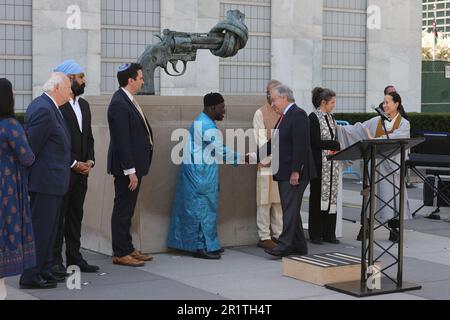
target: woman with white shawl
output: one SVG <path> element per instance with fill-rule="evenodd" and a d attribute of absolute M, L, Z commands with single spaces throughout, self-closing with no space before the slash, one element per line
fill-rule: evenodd
<path fill-rule="evenodd" d="M 390 121 L 384 120 L 379 116 L 370 119 L 370 120 L 350 126 L 343 126 L 338 128 L 338 135 L 339 141 L 343 149 L 361 140 L 370 139 L 386 139 L 387 137 L 383 127 L 383 122 L 390 139 L 410 138 L 410 123 L 402 105 L 402 100 L 400 96 L 397 92 L 390 92 L 385 95 L 383 105 L 384 112 L 388 115 Z M 399 238 L 399 219 L 398 214 L 395 214 L 393 208 L 399 211 L 399 200 L 398 189 L 394 188 L 393 184 L 398 187 L 400 186 L 400 171 L 398 170 L 393 174 L 388 176 L 387 179 L 378 182 L 376 191 L 377 197 L 376 210 L 379 211 L 376 216 L 377 220 L 383 223 L 388 222 L 388 227 L 391 229 L 389 239 L 390 241 L 397 242 Z M 381 178 L 380 174 L 386 176 L 399 168 L 391 161 L 384 161 L 378 167 L 377 181 Z M 406 200 L 405 219 L 411 218 L 408 202 Z M 398 163 L 400 162 L 400 155 L 396 155 L 391 159 Z M 363 233 L 361 229 L 357 239 L 362 240 Z M 405 190 L 405 199 L 408 199 L 407 195 Z"/>

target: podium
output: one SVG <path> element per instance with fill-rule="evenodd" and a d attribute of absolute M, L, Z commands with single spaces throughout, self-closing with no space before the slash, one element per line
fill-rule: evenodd
<path fill-rule="evenodd" d="M 328 160 L 363 160 L 364 165 L 363 180 L 363 189 L 361 193 L 363 197 L 362 206 L 362 221 L 363 233 L 361 249 L 361 271 L 360 280 L 347 282 L 329 284 L 325 285 L 326 288 L 358 297 L 364 297 L 383 294 L 402 292 L 421 289 L 420 285 L 409 283 L 403 281 L 403 246 L 405 187 L 405 177 L 406 171 L 405 164 L 406 150 L 423 142 L 424 138 L 415 138 L 411 139 L 380 139 L 360 141 L 334 155 L 328 156 Z M 374 231 L 383 228 L 392 231 L 387 222 L 383 222 L 377 219 L 377 215 L 381 209 L 376 207 L 377 196 L 376 191 L 376 185 L 385 180 L 390 182 L 394 189 L 393 199 L 399 196 L 399 205 L 398 209 L 389 204 L 390 200 L 377 199 L 383 203 L 383 207 L 389 206 L 394 212 L 394 218 L 399 219 L 399 242 L 386 245 L 376 240 L 374 236 Z M 387 161 L 395 170 L 385 175 L 379 171 L 379 166 Z M 400 172 L 400 185 L 396 186 L 388 177 Z M 377 262 L 383 257 L 391 259 L 388 266 L 376 267 Z M 396 278 L 387 274 L 388 269 L 396 267 Z M 375 258 L 374 246 L 382 252 Z M 400 163 L 393 158 L 400 154 Z M 398 244 L 397 250 L 390 251 Z"/>

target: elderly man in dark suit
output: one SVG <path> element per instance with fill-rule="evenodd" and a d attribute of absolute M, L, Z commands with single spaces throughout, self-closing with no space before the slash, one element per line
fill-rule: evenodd
<path fill-rule="evenodd" d="M 153 136 L 151 128 L 139 104 L 134 97 L 139 91 L 144 83 L 141 64 L 131 63 L 120 66 L 117 75 L 120 88 L 115 93 L 108 108 L 108 119 L 110 134 L 110 141 L 107 166 L 108 172 L 114 176 L 115 196 L 111 222 L 112 234 L 113 264 L 138 267 L 153 259 L 151 256 L 143 254 L 134 248 L 130 231 L 131 223 L 142 179 L 148 173 L 153 153 Z"/>
<path fill-rule="evenodd" d="M 91 114 L 89 103 L 84 99 L 80 97 L 84 92 L 86 84 L 84 70 L 75 60 L 66 60 L 59 65 L 53 70 L 56 72 L 61 72 L 67 75 L 71 82 L 72 95 L 70 101 L 60 108 L 70 133 L 71 137 L 71 174 L 69 190 L 64 197 L 62 204 L 58 230 L 54 250 L 54 265 L 52 269 L 53 273 L 64 276 L 66 272 L 63 264 L 62 251 L 64 240 L 66 249 L 65 252 L 67 266 L 77 265 L 81 272 L 96 272 L 100 267 L 88 264 L 80 252 L 81 244 L 81 231 L 83 215 L 83 206 L 87 190 L 88 176 L 94 164 L 94 141 L 91 126 Z"/>
<path fill-rule="evenodd" d="M 303 194 L 314 171 L 310 143 L 309 130 L 309 119 L 307 113 L 296 105 L 292 90 L 283 84 L 274 88 L 270 92 L 273 108 L 280 115 L 280 119 L 275 127 L 277 131 L 269 142 L 259 150 L 257 160 L 266 156 L 272 154 L 274 180 L 278 181 L 278 185 L 283 213 L 283 229 L 277 244 L 274 248 L 265 249 L 266 253 L 279 257 L 287 256 L 291 254 L 306 255 L 307 249 L 300 212 Z"/>
<path fill-rule="evenodd" d="M 61 202 L 64 195 L 68 191 L 70 176 L 70 135 L 59 107 L 68 102 L 72 93 L 69 79 L 62 73 L 53 73 L 44 85 L 44 94 L 32 101 L 25 114 L 25 129 L 32 149 L 37 158 L 29 171 L 29 187 L 33 229 L 35 234 L 37 265 L 33 268 L 25 270 L 20 279 L 21 288 L 43 289 L 56 287 L 58 282 L 63 282 L 65 278 L 56 276 L 50 271 L 53 264 L 53 248 L 56 236 Z"/>

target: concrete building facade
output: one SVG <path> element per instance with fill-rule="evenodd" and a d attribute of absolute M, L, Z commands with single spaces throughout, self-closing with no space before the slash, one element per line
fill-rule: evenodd
<path fill-rule="evenodd" d="M 88 83 L 86 95 L 91 104 L 93 116 L 93 131 L 96 144 L 96 167 L 90 177 L 83 224 L 83 247 L 107 254 L 111 253 L 110 221 L 114 194 L 112 177 L 106 174 L 106 155 L 109 139 L 106 112 L 111 93 L 117 89 L 116 70 L 121 63 L 136 61 L 147 45 L 157 42 L 156 35 L 166 28 L 184 32 L 206 33 L 233 8 L 245 13 L 250 36 L 247 46 L 234 57 L 226 59 L 216 57 L 206 50 L 199 50 L 196 62 L 188 63 L 186 74 L 181 77 L 170 77 L 160 70 L 155 73 L 155 86 L 158 97 L 139 97 L 140 103 L 154 130 L 156 153 L 149 176 L 144 179 L 134 218 L 132 231 L 136 246 L 146 252 L 164 251 L 172 199 L 176 183 L 177 167 L 171 162 L 172 132 L 179 128 L 187 128 L 201 110 L 201 97 L 209 91 L 220 91 L 226 95 L 227 112 L 225 121 L 219 124 L 221 129 L 251 128 L 253 113 L 265 100 L 265 85 L 271 78 L 277 79 L 292 87 L 299 105 L 311 112 L 311 90 L 316 86 L 327 86 L 338 93 L 336 112 L 363 112 L 381 101 L 383 87 L 394 83 L 402 95 L 407 112 L 421 110 L 421 1 L 414 0 L 153 0 L 0 0 L 0 77 L 8 77 L 14 83 L 17 111 L 24 111 L 32 99 L 41 93 L 41 88 L 54 66 L 68 58 L 76 59 L 85 67 Z M 223 167 L 220 171 L 221 187 L 218 212 L 219 235 L 224 246 L 251 244 L 257 242 L 255 195 L 256 166 Z M 337 236 L 342 233 L 338 223 Z"/>
<path fill-rule="evenodd" d="M 117 66 L 124 62 L 135 61 L 147 45 L 157 42 L 156 35 L 166 28 L 189 32 L 208 32 L 231 9 L 238 9 L 246 14 L 246 23 L 249 28 L 250 38 L 246 48 L 233 58 L 221 59 L 204 50 L 199 50 L 196 62 L 189 63 L 186 74 L 175 79 L 158 70 L 155 75 L 155 86 L 158 94 L 164 96 L 198 96 L 210 91 L 220 91 L 228 95 L 263 95 L 268 80 L 275 77 L 293 88 L 299 104 L 311 110 L 310 93 L 313 86 L 326 86 L 338 92 L 336 112 L 364 112 L 382 99 L 381 92 L 386 85 L 395 83 L 405 100 L 407 111 L 420 111 L 422 2 L 417 0 L 182 0 L 64 0 L 55 2 L 50 0 L 0 0 L 0 76 L 10 78 L 15 86 L 17 110 L 24 111 L 32 98 L 40 93 L 40 89 L 52 68 L 63 59 L 74 58 L 87 68 L 87 95 L 110 95 L 117 87 L 115 76 Z"/>

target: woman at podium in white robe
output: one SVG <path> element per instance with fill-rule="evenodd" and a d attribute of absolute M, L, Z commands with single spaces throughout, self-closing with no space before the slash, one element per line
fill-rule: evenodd
<path fill-rule="evenodd" d="M 375 218 L 382 223 L 388 222 L 388 226 L 391 230 L 389 240 L 397 243 L 399 236 L 399 217 L 391 207 L 399 211 L 399 205 L 400 198 L 397 190 L 392 184 L 399 187 L 400 183 L 400 172 L 395 164 L 390 161 L 385 161 L 378 166 L 377 182 L 381 178 L 380 173 L 384 176 L 398 170 L 386 179 L 381 181 L 377 184 L 376 195 L 390 206 L 377 199 L 376 210 L 379 211 Z M 391 92 L 385 96 L 383 106 L 384 111 L 388 116 L 391 121 L 384 120 L 385 127 L 390 139 L 395 139 L 410 138 L 410 124 L 403 107 L 401 98 L 399 94 L 395 92 Z M 343 149 L 361 140 L 374 139 L 387 139 L 382 123 L 382 119 L 379 115 L 367 121 L 348 126 L 342 126 L 338 127 L 338 139 Z M 404 219 L 411 219 L 411 214 L 408 202 L 408 198 L 405 187 L 405 210 Z M 399 154 L 391 158 L 397 163 L 400 163 L 400 156 Z M 363 233 L 362 226 L 357 238 L 361 242 Z"/>

